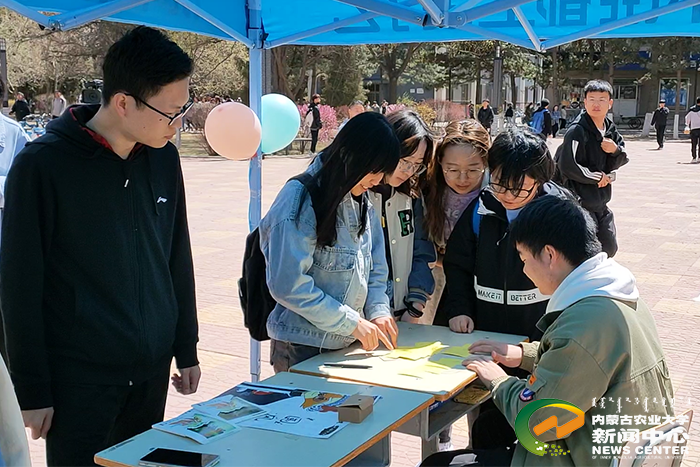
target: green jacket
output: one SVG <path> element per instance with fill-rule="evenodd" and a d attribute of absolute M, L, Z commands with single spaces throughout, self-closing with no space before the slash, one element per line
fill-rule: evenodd
<path fill-rule="evenodd" d="M 673 391 L 670 377 L 653 318 L 647 306 L 638 296 L 631 273 L 607 258 L 595 257 L 580 266 L 592 261 L 586 277 L 568 277 L 551 298 L 552 304 L 538 324 L 545 334 L 539 343 L 523 343 L 524 354 L 521 366 L 533 375 L 526 381 L 513 377 L 503 377 L 492 382 L 493 400 L 513 426 L 520 410 L 532 400 L 550 398 L 563 400 L 575 405 L 585 413 L 585 424 L 557 442 L 554 428 L 536 438 L 549 444 L 555 440 L 566 455 L 540 457 L 529 452 L 519 442 L 511 466 L 610 466 L 614 452 L 627 442 L 616 434 L 621 429 L 637 429 L 641 431 L 664 422 L 664 416 L 673 416 Z M 530 419 L 530 429 L 555 414 L 558 426 L 576 418 L 574 414 L 563 409 L 551 407 L 536 411 Z M 581 291 L 592 281 L 590 273 L 602 267 L 617 275 L 610 283 L 592 291 Z M 619 285 L 623 269 L 631 278 L 628 295 L 609 290 Z M 614 436 L 593 440 L 600 437 L 600 430 L 615 430 Z M 569 297 L 562 297 L 567 291 L 559 290 L 568 285 Z M 566 305 L 562 311 L 555 308 L 562 302 Z M 617 416 L 618 424 L 605 416 Z M 646 420 L 635 420 L 635 416 L 646 416 Z M 652 415 L 660 416 L 660 420 L 650 419 Z M 625 297 L 626 301 L 611 297 Z M 602 451 L 594 455 L 594 448 Z"/>

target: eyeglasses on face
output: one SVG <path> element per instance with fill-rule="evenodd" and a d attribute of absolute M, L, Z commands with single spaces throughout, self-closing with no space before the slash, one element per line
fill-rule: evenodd
<path fill-rule="evenodd" d="M 415 163 L 402 159 L 401 159 L 397 167 L 402 172 L 414 175 L 419 175 L 423 173 L 426 169 L 425 164 L 419 163 Z"/>
<path fill-rule="evenodd" d="M 485 172 L 485 167 L 480 169 L 470 169 L 466 170 L 450 169 L 443 169 L 443 172 L 447 180 L 458 180 L 464 175 L 467 179 L 472 180 L 476 180 L 480 178 Z"/>
<path fill-rule="evenodd" d="M 185 105 L 178 112 L 173 115 L 170 115 L 166 113 L 161 111 L 147 103 L 146 101 L 135 95 L 127 93 L 124 94 L 133 98 L 153 111 L 164 117 L 164 118 L 168 120 L 169 127 L 177 119 L 182 117 L 192 108 L 194 101 L 193 97 L 191 96 Z"/>
<path fill-rule="evenodd" d="M 510 188 L 494 182 L 490 182 L 489 185 L 489 189 L 495 194 L 502 195 L 510 192 L 514 198 L 523 199 L 530 197 L 533 192 L 538 186 L 537 182 L 529 189 L 516 189 Z"/>

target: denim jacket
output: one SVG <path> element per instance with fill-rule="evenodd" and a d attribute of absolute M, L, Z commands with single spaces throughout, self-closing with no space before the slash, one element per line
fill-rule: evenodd
<path fill-rule="evenodd" d="M 266 274 L 268 287 L 277 304 L 268 319 L 267 330 L 272 339 L 322 348 L 335 349 L 346 347 L 356 340 L 351 334 L 356 328 L 360 317 L 370 320 L 383 316 L 391 316 L 387 291 L 388 269 L 380 220 L 367 199 L 368 224 L 363 235 L 358 238 L 360 227 L 360 207 L 349 192 L 337 207 L 337 242 L 331 247 L 317 245 L 316 220 L 310 197 L 301 182 L 292 179 L 283 187 L 260 225 L 261 248 L 266 260 Z M 306 172 L 315 173 L 321 168 L 321 160 L 317 158 Z M 305 195 L 305 199 L 300 207 L 300 198 Z"/>

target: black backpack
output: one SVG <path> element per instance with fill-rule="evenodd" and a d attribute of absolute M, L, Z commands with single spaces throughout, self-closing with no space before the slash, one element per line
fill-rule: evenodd
<path fill-rule="evenodd" d="M 251 337 L 259 341 L 269 340 L 266 326 L 268 318 L 277 303 L 271 295 L 266 280 L 266 262 L 260 247 L 260 237 L 259 228 L 257 228 L 247 236 L 242 266 L 242 276 L 238 282 L 240 303 L 244 318 L 244 325 L 249 331 Z M 290 179 L 300 181 L 308 191 L 312 178 L 309 174 L 303 173 Z"/>

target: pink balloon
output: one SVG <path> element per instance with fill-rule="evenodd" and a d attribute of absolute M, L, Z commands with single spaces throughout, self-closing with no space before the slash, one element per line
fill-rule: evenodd
<path fill-rule="evenodd" d="M 262 131 L 260 121 L 255 113 L 248 107 L 243 104 L 235 102 L 219 104 L 208 115 L 205 124 L 205 136 L 210 146 L 220 155 L 231 160 L 247 160 L 252 158 L 260 145 Z"/>

